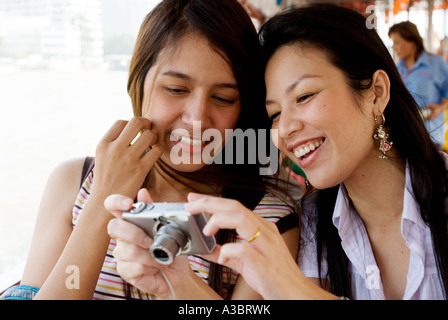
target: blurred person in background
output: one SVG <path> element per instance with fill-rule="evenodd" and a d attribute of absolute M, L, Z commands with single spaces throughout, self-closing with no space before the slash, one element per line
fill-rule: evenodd
<path fill-rule="evenodd" d="M 441 56 L 429 53 L 425 50 L 422 37 L 420 35 L 416 25 L 409 21 L 405 21 L 394 25 L 390 28 L 388 34 L 393 42 L 393 48 L 400 60 L 396 65 L 406 86 L 419 105 L 423 117 L 425 121 L 425 125 L 434 142 L 442 149 L 445 141 L 445 123 L 446 119 L 445 112 L 448 107 L 448 64 Z"/>

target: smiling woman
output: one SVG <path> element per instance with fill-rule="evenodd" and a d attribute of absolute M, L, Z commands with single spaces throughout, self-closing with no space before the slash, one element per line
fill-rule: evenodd
<path fill-rule="evenodd" d="M 163 51 L 159 54 L 164 57 L 150 69 L 146 76 L 143 97 L 142 115 L 150 119 L 152 123 L 151 130 L 159 137 L 156 145 L 164 151 L 160 159 L 168 165 L 172 164 L 173 153 L 171 151 L 175 145 L 184 151 L 180 155 L 181 159 L 174 159 L 177 164 L 184 163 L 191 165 L 185 166 L 176 166 L 177 170 L 193 172 L 200 169 L 205 165 L 202 161 L 196 166 L 197 161 L 193 161 L 193 155 L 202 151 L 205 146 L 201 132 L 214 128 L 219 131 L 221 137 L 225 137 L 225 130 L 235 128 L 241 110 L 241 106 L 238 87 L 231 67 L 221 56 L 219 52 L 209 46 L 208 41 L 199 34 L 192 33 L 181 38 L 174 48 L 169 48 L 169 52 Z M 217 139 L 210 143 L 221 143 L 216 150 L 221 150 L 225 143 L 225 139 Z M 200 130 L 194 130 L 194 122 L 200 123 Z M 215 72 L 204 74 L 203 70 L 215 70 Z M 178 139 L 172 139 L 173 135 L 182 138 Z"/>
<path fill-rule="evenodd" d="M 119 203 L 130 209 L 134 199 L 147 202 L 186 202 L 188 194 L 193 191 L 221 197 L 227 197 L 252 209 L 261 217 L 268 219 L 272 225 L 284 217 L 297 217 L 294 206 L 285 202 L 288 195 L 269 178 L 259 175 L 260 163 L 227 164 L 191 163 L 174 163 L 170 157 L 172 148 L 181 145 L 189 158 L 196 150 L 196 145 L 219 145 L 219 149 L 226 148 L 224 139 L 204 140 L 203 133 L 208 129 L 215 129 L 224 137 L 227 130 L 268 129 L 269 120 L 263 106 L 263 79 L 257 62 L 260 48 L 255 29 L 245 11 L 236 0 L 164 0 L 145 17 L 138 36 L 129 70 L 128 89 L 135 117 L 127 121 L 118 119 L 97 143 L 94 165 L 83 158 L 72 160 L 59 165 L 51 174 L 42 197 L 31 248 L 21 283 L 29 288 L 25 296 L 33 295 L 35 299 L 139 299 L 168 298 L 167 281 L 186 288 L 183 298 L 259 298 L 236 272 L 197 255 L 178 256 L 170 266 L 162 266 L 154 261 L 146 247 L 152 240 L 147 237 L 142 245 L 136 246 L 126 240 L 135 233 L 142 235 L 142 230 L 121 220 L 113 220 L 120 230 L 130 230 L 123 236 L 109 237 L 107 227 L 112 216 L 104 207 L 105 198 L 112 194 L 122 194 L 127 198 Z M 294 256 L 297 251 L 298 227 L 295 219 L 282 230 Z M 240 241 L 235 232 L 224 230 L 216 236 L 219 243 Z M 76 290 L 67 285 L 67 268 L 74 266 L 79 277 Z M 147 287 L 138 271 L 144 270 L 152 280 Z M 194 131 L 194 123 L 201 123 L 200 133 Z M 137 257 L 138 268 L 131 262 Z"/>
<path fill-rule="evenodd" d="M 272 129 L 277 129 L 278 136 L 273 138 L 277 143 L 277 147 L 292 159 L 296 159 L 297 164 L 305 171 L 308 179 L 312 185 L 318 188 L 334 185 L 348 176 L 355 164 L 360 160 L 364 161 L 377 152 L 371 148 L 372 137 L 374 126 L 372 113 L 374 109 L 368 109 L 367 105 L 363 102 L 363 108 L 359 108 L 358 102 L 351 90 L 346 84 L 345 76 L 329 62 L 327 56 L 320 50 L 314 48 L 290 45 L 279 48 L 266 67 L 267 105 L 267 111 L 273 121 Z M 322 166 L 329 158 L 333 159 L 329 164 Z M 294 61 L 287 65 L 283 61 Z M 383 98 L 377 97 L 378 102 Z"/>
<path fill-rule="evenodd" d="M 446 193 L 448 185 L 446 163 L 448 159 L 436 148 L 424 126 L 416 103 L 403 84 L 390 55 L 375 30 L 367 28 L 365 18 L 350 10 L 328 5 L 315 5 L 283 13 L 268 21 L 261 31 L 266 64 L 267 108 L 279 135 L 278 148 L 304 169 L 307 178 L 313 187 L 302 201 L 304 229 L 299 264 L 301 272 L 337 295 L 360 299 L 440 299 L 446 296 L 448 285 Z M 366 286 L 372 267 L 382 275 L 375 286 Z M 319 292 L 297 283 L 295 293 L 311 296 Z M 419 260 L 415 248 L 427 248 L 430 259 Z M 304 156 L 300 151 L 315 141 L 321 146 Z M 318 76 L 300 81 L 305 74 Z M 437 272 L 431 272 L 435 265 L 439 266 Z"/>

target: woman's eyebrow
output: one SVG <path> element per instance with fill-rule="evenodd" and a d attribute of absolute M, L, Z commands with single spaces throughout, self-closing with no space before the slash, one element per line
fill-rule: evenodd
<path fill-rule="evenodd" d="M 185 80 L 194 80 L 191 77 L 183 73 L 178 72 L 174 71 L 167 71 L 162 73 L 162 75 L 164 75 L 173 77 Z"/>
<path fill-rule="evenodd" d="M 303 80 L 311 78 L 322 78 L 322 76 L 315 74 L 305 74 L 303 75 L 302 75 L 293 81 L 285 90 L 285 94 L 290 94 Z M 267 99 L 265 102 L 266 107 L 275 103 L 275 100 Z"/>
<path fill-rule="evenodd" d="M 167 76 L 168 76 L 184 80 L 193 81 L 193 82 L 196 80 L 185 74 L 180 72 L 169 70 L 170 71 L 163 72 L 162 75 Z M 212 86 L 222 88 L 228 88 L 236 90 L 238 90 L 238 87 L 236 83 L 228 83 L 224 82 L 222 83 L 217 83 Z"/>
<path fill-rule="evenodd" d="M 321 77 L 320 75 L 312 74 L 304 74 L 298 78 L 292 83 L 289 85 L 285 91 L 286 94 L 288 94 L 292 92 L 295 88 L 295 87 L 299 85 L 303 80 L 311 78 L 317 78 Z"/>
<path fill-rule="evenodd" d="M 228 88 L 236 90 L 238 90 L 238 88 L 237 84 L 231 83 L 219 83 L 214 85 L 215 87 L 224 88 Z"/>

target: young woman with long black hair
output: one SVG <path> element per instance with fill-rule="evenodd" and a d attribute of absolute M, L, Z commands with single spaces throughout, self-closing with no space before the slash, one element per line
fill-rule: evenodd
<path fill-rule="evenodd" d="M 423 123 L 418 106 L 405 86 L 388 51 L 375 31 L 363 16 L 351 10 L 331 5 L 313 5 L 282 13 L 268 20 L 260 32 L 265 63 L 266 107 L 278 137 L 278 148 L 304 170 L 312 187 L 303 198 L 300 252 L 297 264 L 288 254 L 286 247 L 280 243 L 277 231 L 244 209 L 221 213 L 214 209 L 218 203 L 224 205 L 223 200 L 199 195 L 191 195 L 187 208 L 192 212 L 208 211 L 215 213 L 203 233 L 212 234 L 220 228 L 233 228 L 246 238 L 259 229 L 259 238 L 248 244 L 228 244 L 217 249 L 215 260 L 241 272 L 246 281 L 266 298 L 334 298 L 343 296 L 354 299 L 445 299 L 448 292 L 447 181 L 447 158 L 432 141 Z"/>

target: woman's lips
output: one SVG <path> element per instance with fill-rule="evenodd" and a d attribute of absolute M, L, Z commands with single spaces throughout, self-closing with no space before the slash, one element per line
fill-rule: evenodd
<path fill-rule="evenodd" d="M 204 141 L 201 139 L 191 139 L 188 137 L 176 135 L 177 134 L 172 133 L 172 135 L 174 138 L 176 140 L 183 143 L 188 144 L 192 146 L 198 146 L 205 145 L 205 144 L 210 141 Z"/>
<path fill-rule="evenodd" d="M 191 138 L 184 136 L 174 134 L 176 133 L 171 133 L 172 137 L 172 141 L 178 141 L 178 143 L 177 143 L 181 149 L 190 153 L 195 153 L 202 152 L 206 145 L 212 141 L 210 140 L 206 141 L 201 139 Z"/>
<path fill-rule="evenodd" d="M 306 155 L 314 151 L 319 148 L 322 144 L 324 142 L 325 138 L 321 138 L 318 140 L 316 140 L 308 142 L 304 144 L 302 144 L 298 147 L 292 150 L 294 154 L 297 158 L 306 157 Z"/>

